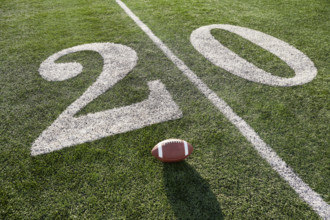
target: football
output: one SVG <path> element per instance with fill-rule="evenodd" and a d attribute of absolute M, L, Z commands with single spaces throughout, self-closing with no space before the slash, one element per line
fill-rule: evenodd
<path fill-rule="evenodd" d="M 178 162 L 183 160 L 187 157 L 193 152 L 193 148 L 191 144 L 186 141 L 179 139 L 169 139 L 162 141 L 155 145 L 151 152 L 154 157 L 163 162 Z"/>

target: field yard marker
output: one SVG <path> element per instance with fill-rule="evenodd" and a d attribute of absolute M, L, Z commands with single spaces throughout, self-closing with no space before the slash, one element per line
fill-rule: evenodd
<path fill-rule="evenodd" d="M 164 53 L 188 78 L 224 115 L 242 134 L 254 147 L 262 158 L 264 158 L 270 165 L 281 177 L 285 179 L 301 198 L 306 201 L 319 216 L 324 219 L 330 219 L 330 205 L 325 202 L 318 193 L 314 191 L 299 177 L 293 171 L 277 154 L 270 146 L 268 146 L 250 126 L 232 110 L 232 108 L 204 83 L 195 73 L 191 71 L 189 67 L 185 65 L 183 61 L 178 58 L 140 19 L 120 0 L 115 0 L 119 5 L 127 14 L 149 37 Z"/>
<path fill-rule="evenodd" d="M 203 55 L 207 59 L 215 65 L 231 73 L 247 80 L 273 86 L 295 86 L 307 83 L 313 80 L 317 74 L 317 70 L 312 61 L 303 53 L 297 49 L 285 42 L 272 36 L 266 34 L 262 32 L 243 27 L 226 24 L 214 24 L 201 27 L 193 31 L 190 37 L 190 40 L 195 49 Z M 295 72 L 295 76 L 290 78 L 277 76 L 263 70 L 238 55 L 223 45 L 218 40 L 214 38 L 210 31 L 216 29 L 220 29 L 228 31 L 237 35 L 255 44 L 273 54 L 282 60 Z"/>
<path fill-rule="evenodd" d="M 78 63 L 56 63 L 55 61 L 61 57 L 73 53 L 83 51 L 94 51 L 99 53 L 103 58 L 104 62 L 103 69 L 96 81 L 77 99 L 65 109 L 51 125 L 41 133 L 39 137 L 33 143 L 31 149 L 31 155 L 34 156 L 48 153 L 68 147 L 96 140 L 101 138 L 142 128 L 154 124 L 182 118 L 182 112 L 174 101 L 164 85 L 158 80 L 148 82 L 148 86 L 150 91 L 148 98 L 140 102 L 125 106 L 75 117 L 77 113 L 91 102 L 107 91 L 118 82 L 128 75 L 131 70 L 135 67 L 138 59 L 136 52 L 132 49 L 124 45 L 109 43 L 93 43 L 91 44 L 85 44 L 65 49 L 59 52 L 54 54 L 44 61 L 40 66 L 39 72 L 43 78 L 49 81 L 61 81 L 69 79 L 78 75 L 82 72 L 83 67 Z"/>

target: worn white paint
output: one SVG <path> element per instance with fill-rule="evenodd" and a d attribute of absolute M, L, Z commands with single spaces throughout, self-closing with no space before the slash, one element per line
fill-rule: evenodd
<path fill-rule="evenodd" d="M 317 74 L 317 70 L 311 60 L 303 53 L 285 42 L 264 33 L 258 31 L 243 27 L 224 24 L 215 24 L 201 27 L 192 32 L 190 39 L 193 46 L 206 58 L 215 65 L 226 70 L 231 73 L 238 76 L 251 81 L 274 86 L 294 86 L 307 83 L 314 79 Z M 273 75 L 259 68 L 253 64 L 240 57 L 236 54 L 224 46 L 212 36 L 211 31 L 214 29 L 222 29 L 236 34 L 248 40 L 277 56 L 289 65 L 295 71 L 295 76 L 291 78 L 286 78 Z"/>
<path fill-rule="evenodd" d="M 127 75 L 134 67 L 137 61 L 137 56 L 134 50 L 128 47 L 122 45 L 109 43 L 94 43 L 92 44 L 86 44 L 63 50 L 51 56 L 41 64 L 40 73 L 44 78 L 51 81 L 55 81 L 68 79 L 77 75 L 82 71 L 81 65 L 77 63 L 58 64 L 54 62 L 62 56 L 79 51 L 90 50 L 98 52 L 103 57 L 104 61 L 103 71 L 94 83 L 54 121 L 52 125 L 45 130 L 34 142 L 31 149 L 31 156 L 47 153 L 67 147 L 95 140 L 112 135 L 130 131 L 144 127 L 153 124 L 181 118 L 183 114 L 173 100 L 163 84 L 159 81 L 148 82 L 150 93 L 148 99 L 132 105 L 89 114 L 83 116 L 75 117 L 73 116 L 89 103 L 100 95 L 104 93 L 116 83 Z"/>
<path fill-rule="evenodd" d="M 150 29 L 150 28 L 143 23 L 121 0 L 115 0 L 127 14 L 147 35 L 182 72 L 215 106 L 218 110 L 222 112 L 227 119 L 241 132 L 254 147 L 262 158 L 264 158 L 279 175 L 288 182 L 288 183 L 304 201 L 305 201 L 317 212 L 319 216 L 325 219 L 330 219 L 330 206 L 321 198 L 319 194 L 314 191 L 298 176 L 294 172 L 276 153 L 271 147 L 267 145 L 251 127 L 233 111 L 231 107 L 214 92 L 193 72 L 185 65 L 183 61 L 176 56 Z"/>

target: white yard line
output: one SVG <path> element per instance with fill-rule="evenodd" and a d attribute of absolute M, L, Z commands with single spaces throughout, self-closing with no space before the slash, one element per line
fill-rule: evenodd
<path fill-rule="evenodd" d="M 210 89 L 200 78 L 185 65 L 183 61 L 178 58 L 134 13 L 120 0 L 115 0 L 120 6 L 149 37 L 164 53 L 183 73 L 225 116 L 232 124 L 236 126 L 241 133 L 250 141 L 261 157 L 267 161 L 273 169 L 277 171 L 281 177 L 285 179 L 301 198 L 307 202 L 318 214 L 318 215 L 324 219 L 330 219 L 330 205 L 325 202 L 320 196 L 319 194 L 314 191 L 296 175 L 293 171 L 276 153 L 272 148 L 268 146 L 250 126 L 241 118 L 237 115 L 227 103 L 217 96 L 217 94 Z"/>

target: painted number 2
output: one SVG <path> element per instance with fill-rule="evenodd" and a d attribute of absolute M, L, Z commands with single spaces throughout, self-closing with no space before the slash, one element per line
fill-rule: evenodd
<path fill-rule="evenodd" d="M 129 47 L 118 44 L 108 43 L 92 43 L 65 49 L 51 56 L 42 63 L 39 69 L 41 76 L 47 80 L 52 81 L 60 81 L 69 79 L 76 76 L 82 72 L 82 66 L 78 63 L 55 63 L 56 60 L 65 55 L 81 51 L 94 51 L 99 53 L 104 59 L 104 64 L 102 72 L 94 83 L 56 119 L 51 126 L 46 129 L 34 142 L 31 149 L 31 156 L 47 153 L 67 147 L 95 140 L 112 135 L 126 132 L 144 127 L 153 124 L 176 119 L 182 117 L 182 113 L 164 86 L 160 81 L 154 81 L 148 82 L 150 93 L 148 99 L 132 105 L 89 114 L 83 116 L 73 117 L 77 113 L 92 101 L 105 92 L 122 79 L 135 67 L 138 58 L 135 51 Z"/>

